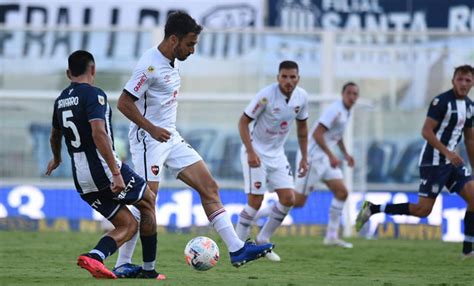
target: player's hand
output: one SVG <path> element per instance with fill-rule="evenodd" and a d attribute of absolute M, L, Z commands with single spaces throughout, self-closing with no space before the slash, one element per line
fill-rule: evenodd
<path fill-rule="evenodd" d="M 308 170 L 309 166 L 307 160 L 302 158 L 299 164 L 298 173 L 298 177 L 301 177 L 299 178 L 306 176 L 306 174 Z"/>
<path fill-rule="evenodd" d="M 171 133 L 167 130 L 163 128 L 156 126 L 155 127 L 155 128 L 149 132 L 152 137 L 153 138 L 158 141 L 161 142 L 166 142 L 170 139 L 171 135 Z"/>
<path fill-rule="evenodd" d="M 60 165 L 61 161 L 59 160 L 51 159 L 48 164 L 47 167 L 47 171 L 46 169 L 45 175 L 50 176 L 55 169 Z"/>
<path fill-rule="evenodd" d="M 254 152 L 248 152 L 248 163 L 251 168 L 255 168 L 260 167 L 260 163 L 261 164 L 259 156 Z"/>
<path fill-rule="evenodd" d="M 114 175 L 113 178 L 113 180 L 111 184 L 111 191 L 116 194 L 119 193 L 125 189 L 125 184 L 123 180 L 122 175 L 119 173 L 118 175 Z"/>
<path fill-rule="evenodd" d="M 338 165 L 339 167 L 340 161 L 336 156 L 332 155 L 330 156 L 329 157 L 330 164 L 332 168 L 336 168 Z"/>
<path fill-rule="evenodd" d="M 447 159 L 455 166 L 457 167 L 463 165 L 464 163 L 464 162 L 461 156 L 455 152 L 450 151 L 447 155 L 446 158 Z"/>
<path fill-rule="evenodd" d="M 353 157 L 351 155 L 347 154 L 345 155 L 345 159 L 348 163 L 349 168 L 350 167 L 354 167 L 355 163 L 355 161 Z"/>

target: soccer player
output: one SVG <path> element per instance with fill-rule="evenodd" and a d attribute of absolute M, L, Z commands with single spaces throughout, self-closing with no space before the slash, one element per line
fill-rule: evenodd
<path fill-rule="evenodd" d="M 306 176 L 296 178 L 295 207 L 303 207 L 307 200 L 308 195 L 314 190 L 318 181 L 323 181 L 334 196 L 331 202 L 329 213 L 329 220 L 324 241 L 324 245 L 330 245 L 339 246 L 345 248 L 353 248 L 352 244 L 339 238 L 338 232 L 343 208 L 348 195 L 348 192 L 343 180 L 343 175 L 339 166 L 341 163 L 340 159 L 332 152 L 331 148 L 337 145 L 345 159 L 350 167 L 354 167 L 354 159 L 346 150 L 343 140 L 343 135 L 348 122 L 350 118 L 350 111 L 358 99 L 359 93 L 359 88 L 354 82 L 347 82 L 342 89 L 342 98 L 329 105 L 323 112 L 319 119 L 314 126 L 310 134 L 309 152 L 309 169 Z M 298 153 L 297 160 L 302 156 Z"/>
<path fill-rule="evenodd" d="M 359 231 L 372 215 L 381 212 L 393 215 L 410 215 L 418 217 L 427 217 L 430 213 L 437 197 L 445 185 L 450 193 L 457 193 L 466 201 L 467 207 L 464 219 L 464 239 L 462 253 L 463 257 L 474 257 L 472 244 L 474 240 L 474 182 L 470 172 L 461 158 L 455 150 L 464 132 L 464 141 L 471 167 L 474 167 L 474 138 L 473 119 L 474 107 L 472 102 L 467 96 L 474 82 L 474 69 L 469 65 L 463 65 L 455 68 L 452 80 L 453 88 L 435 97 L 431 102 L 422 130 L 422 136 L 426 141 L 420 154 L 419 167 L 420 174 L 419 199 L 417 203 L 386 204 L 377 205 L 365 200 L 356 220 L 356 230 Z"/>
<path fill-rule="evenodd" d="M 118 159 L 113 146 L 113 135 L 111 127 L 111 109 L 108 103 L 106 94 L 99 88 L 93 86 L 96 73 L 93 55 L 86 51 L 78 50 L 69 55 L 67 75 L 71 82 L 68 86 L 55 101 L 52 123 L 50 142 L 53 155 L 53 159 L 48 163 L 46 175 L 50 175 L 61 163 L 61 142 L 63 135 L 65 140 L 72 163 L 73 177 L 76 188 L 82 199 L 112 223 L 116 228 L 103 236 L 95 247 L 88 253 L 79 256 L 77 264 L 88 271 L 96 278 L 116 278 L 116 275 L 106 268 L 103 263 L 106 258 L 114 253 L 124 242 L 128 240 L 137 232 L 138 224 L 130 211 L 123 205 L 128 204 L 134 204 L 141 214 L 140 228 L 143 251 L 144 268 L 138 275 L 145 278 L 152 277 L 161 280 L 166 278 L 155 271 L 156 241 L 155 195 L 147 186 L 144 180 Z"/>
<path fill-rule="evenodd" d="M 271 236 L 282 222 L 294 204 L 294 183 L 291 169 L 284 151 L 284 144 L 287 139 L 292 124 L 296 118 L 298 140 L 302 155 L 299 165 L 298 171 L 301 176 L 305 175 L 308 166 L 307 161 L 307 120 L 308 114 L 307 110 L 308 100 L 306 91 L 297 86 L 300 78 L 297 63 L 292 61 L 282 61 L 279 66 L 279 72 L 277 76 L 277 82 L 262 89 L 255 97 L 246 108 L 239 121 L 239 131 L 243 145 L 241 151 L 241 161 L 243 168 L 245 191 L 247 195 L 247 203 L 240 213 L 236 229 L 240 239 L 248 238 L 251 224 L 261 206 L 266 190 L 277 193 L 279 200 L 273 207 L 268 219 L 256 237 L 256 244 L 262 244 L 269 243 Z M 265 256 L 272 261 L 280 261 L 280 257 L 274 252 L 270 252 Z M 252 132 L 249 131 L 249 124 L 254 121 Z"/>
<path fill-rule="evenodd" d="M 176 60 L 183 61 L 194 52 L 202 27 L 192 18 L 184 12 L 175 12 L 168 17 L 165 27 L 165 33 L 164 38 L 160 44 L 146 51 L 140 59 L 130 79 L 126 84 L 118 102 L 118 109 L 131 121 L 129 139 L 133 163 L 137 172 L 143 176 L 154 193 L 158 192 L 159 183 L 163 167 L 166 166 L 181 180 L 199 193 L 202 205 L 209 220 L 227 246 L 229 251 L 232 265 L 239 267 L 247 262 L 261 257 L 273 248 L 272 243 L 258 246 L 250 242 L 245 242 L 238 238 L 233 228 L 230 218 L 223 207 L 218 192 L 218 186 L 200 155 L 188 144 L 184 140 L 176 129 L 177 102 L 181 82 Z M 135 269 L 131 261 L 136 239 L 132 239 L 119 249 L 119 255 L 116 265 L 117 275 L 133 278 Z"/>

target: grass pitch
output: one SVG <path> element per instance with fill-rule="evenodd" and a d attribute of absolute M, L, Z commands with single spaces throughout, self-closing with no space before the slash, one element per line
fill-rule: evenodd
<path fill-rule="evenodd" d="M 352 239 L 354 250 L 322 246 L 322 238 L 306 237 L 275 237 L 276 251 L 283 259 L 280 263 L 271 262 L 264 259 L 252 262 L 238 269 L 232 267 L 224 244 L 215 234 L 210 235 L 220 246 L 221 259 L 216 267 L 206 272 L 196 272 L 185 264 L 183 252 L 185 245 L 196 234 L 160 234 L 158 240 L 158 271 L 167 275 L 167 281 L 154 281 L 133 279 L 107 280 L 95 280 L 84 270 L 76 266 L 76 259 L 78 255 L 91 249 L 100 238 L 100 234 L 69 232 L 70 233 L 7 232 L 1 231 L 0 236 L 0 285 L 156 285 L 227 285 L 474 285 L 474 259 L 462 261 L 460 257 L 461 244 L 445 243 L 438 241 L 374 240 Z M 141 261 L 141 248 L 139 244 L 134 259 L 135 263 Z M 107 260 L 107 267 L 112 268 L 116 258 L 116 254 Z"/>

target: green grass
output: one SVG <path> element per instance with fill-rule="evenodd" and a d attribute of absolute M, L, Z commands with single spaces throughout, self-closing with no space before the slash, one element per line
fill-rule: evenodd
<path fill-rule="evenodd" d="M 68 233 L 8 232 L 0 231 L 0 285 L 153 285 L 157 283 L 161 285 L 342 285 L 474 285 L 474 260 L 461 261 L 460 256 L 460 244 L 446 243 L 435 241 L 381 240 L 353 239 L 354 249 L 344 249 L 323 247 L 321 238 L 305 237 L 275 237 L 276 251 L 282 258 L 282 262 L 276 263 L 261 259 L 238 269 L 231 266 L 224 244 L 214 235 L 210 236 L 218 242 L 221 250 L 221 259 L 216 267 L 206 272 L 198 272 L 191 269 L 184 262 L 183 250 L 186 243 L 194 234 L 160 234 L 158 241 L 158 259 L 157 268 L 169 278 L 165 281 L 131 280 L 96 280 L 75 264 L 77 256 L 93 247 L 100 237 L 100 234 L 80 233 Z M 141 261 L 141 247 L 138 247 L 134 258 L 136 262 Z M 110 269 L 116 260 L 116 254 L 107 260 L 107 265 Z"/>

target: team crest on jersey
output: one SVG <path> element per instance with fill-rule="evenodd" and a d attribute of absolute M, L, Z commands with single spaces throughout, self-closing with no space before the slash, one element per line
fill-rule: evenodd
<path fill-rule="evenodd" d="M 440 99 L 436 98 L 434 99 L 432 104 L 434 105 L 432 106 L 436 106 L 438 104 L 439 100 Z"/>
<path fill-rule="evenodd" d="M 98 101 L 101 105 L 105 105 L 105 98 L 103 96 L 99 95 L 98 96 Z"/>
<path fill-rule="evenodd" d="M 158 175 L 159 171 L 159 166 L 155 165 L 151 166 L 151 172 L 156 176 Z"/>
<path fill-rule="evenodd" d="M 152 73 L 155 69 L 153 66 L 150 66 L 147 68 L 148 72 Z"/>
<path fill-rule="evenodd" d="M 431 192 L 434 194 L 438 194 L 440 190 L 439 185 L 435 184 L 433 185 L 432 186 Z"/>
<path fill-rule="evenodd" d="M 280 123 L 280 128 L 284 130 L 287 129 L 288 125 L 288 122 L 286 121 L 284 121 Z"/>
<path fill-rule="evenodd" d="M 296 106 L 294 109 L 295 113 L 298 113 L 300 110 L 300 106 Z"/>
<path fill-rule="evenodd" d="M 268 103 L 268 99 L 265 97 L 263 97 L 260 101 L 260 103 L 264 105 Z"/>
<path fill-rule="evenodd" d="M 256 189 L 260 189 L 262 184 L 261 182 L 255 182 L 254 185 Z"/>

